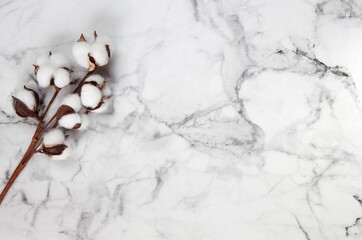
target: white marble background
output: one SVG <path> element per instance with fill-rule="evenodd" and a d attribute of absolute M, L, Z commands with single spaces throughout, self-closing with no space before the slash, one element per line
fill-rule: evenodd
<path fill-rule="evenodd" d="M 115 96 L 113 113 L 106 116 L 94 116 L 90 131 L 76 134 L 78 145 L 72 158 L 64 162 L 53 162 L 41 156 L 35 156 L 19 178 L 0 208 L 0 240 L 11 240 L 241 240 L 327 240 L 362 239 L 362 169 L 362 115 L 360 97 L 362 90 L 362 2 L 357 0 L 114 0 L 52 1 L 0 0 L 0 178 L 3 186 L 25 151 L 35 126 L 15 116 L 10 107 L 8 97 L 14 87 L 32 78 L 32 64 L 38 54 L 50 51 L 59 51 L 71 57 L 71 46 L 81 32 L 96 30 L 101 34 L 110 35 L 117 48 L 107 75 Z"/>

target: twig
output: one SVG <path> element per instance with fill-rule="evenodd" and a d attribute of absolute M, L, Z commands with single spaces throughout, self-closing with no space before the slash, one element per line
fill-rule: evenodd
<path fill-rule="evenodd" d="M 51 106 L 58 95 L 61 89 L 56 87 L 55 86 L 55 91 L 44 112 L 38 119 L 38 124 L 33 136 L 30 144 L 27 150 L 22 159 L 12 174 L 9 180 L 2 191 L 0 195 L 0 204 L 2 203 L 9 190 L 14 183 L 17 178 L 23 170 L 35 153 L 39 152 L 38 148 L 42 143 L 42 137 L 44 133 L 49 127 L 53 122 L 52 128 L 56 126 L 58 122 L 57 116 L 57 112 L 44 124 L 44 120 Z M 82 85 L 84 84 L 85 80 L 93 71 L 88 71 L 79 83 L 77 87 L 74 91 L 74 93 L 79 93 Z"/>

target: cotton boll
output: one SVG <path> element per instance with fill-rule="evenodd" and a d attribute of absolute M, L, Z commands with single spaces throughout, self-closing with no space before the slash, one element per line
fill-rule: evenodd
<path fill-rule="evenodd" d="M 72 107 L 75 112 L 79 112 L 81 108 L 82 107 L 80 98 L 78 94 L 73 94 L 66 96 L 63 100 L 61 105 L 66 105 Z"/>
<path fill-rule="evenodd" d="M 68 114 L 63 116 L 58 122 L 60 126 L 69 129 L 73 129 L 77 124 L 81 124 L 81 118 L 79 114 L 78 113 L 74 113 L 72 114 Z"/>
<path fill-rule="evenodd" d="M 86 84 L 82 86 L 81 93 L 81 101 L 84 106 L 89 108 L 93 108 L 97 107 L 100 102 L 102 98 L 102 94 L 100 90 L 95 86 L 88 84 Z"/>
<path fill-rule="evenodd" d="M 40 67 L 37 73 L 37 79 L 39 86 L 45 88 L 50 86 L 50 82 L 52 78 L 53 74 L 55 70 L 52 66 L 44 66 Z"/>
<path fill-rule="evenodd" d="M 36 65 L 41 66 L 45 65 L 49 65 L 50 63 L 49 57 L 49 53 L 45 54 L 43 54 L 38 57 L 36 61 Z"/>
<path fill-rule="evenodd" d="M 66 57 L 63 55 L 59 53 L 53 53 L 49 58 L 50 63 L 52 66 L 56 68 L 65 67 L 69 68 L 69 63 Z"/>
<path fill-rule="evenodd" d="M 106 65 L 108 63 L 109 59 L 109 58 L 106 47 L 104 44 L 98 43 L 94 43 L 91 48 L 91 55 L 95 60 L 97 64 L 97 65 L 102 66 Z"/>
<path fill-rule="evenodd" d="M 59 129 L 52 129 L 44 135 L 44 139 L 43 142 L 44 146 L 49 147 L 61 144 L 64 142 L 65 138 L 63 132 Z"/>
<path fill-rule="evenodd" d="M 89 66 L 89 59 L 88 55 L 91 49 L 91 46 L 86 42 L 78 42 L 73 46 L 72 53 L 73 51 L 73 55 L 78 63 L 80 65 L 85 68 L 88 68 Z"/>
<path fill-rule="evenodd" d="M 89 125 L 90 125 L 90 121 L 88 115 L 84 114 L 79 115 L 81 116 L 81 127 L 77 130 L 84 130 L 88 129 Z"/>
<path fill-rule="evenodd" d="M 58 88 L 62 88 L 68 85 L 69 85 L 70 81 L 69 71 L 63 68 L 60 68 L 56 70 L 53 75 L 54 79 L 54 83 Z"/>
<path fill-rule="evenodd" d="M 36 101 L 34 95 L 31 91 L 27 90 L 24 89 L 19 91 L 14 94 L 14 98 L 15 97 L 21 101 L 31 110 L 35 110 L 36 105 Z"/>
<path fill-rule="evenodd" d="M 84 81 L 87 82 L 92 82 L 92 81 L 96 82 L 98 86 L 101 86 L 103 84 L 104 80 L 104 79 L 101 75 L 97 74 L 95 74 L 90 76 Z"/>

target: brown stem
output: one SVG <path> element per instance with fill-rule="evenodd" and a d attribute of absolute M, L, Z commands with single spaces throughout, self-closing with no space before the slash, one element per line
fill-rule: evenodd
<path fill-rule="evenodd" d="M 22 159 L 12 174 L 9 180 L 2 191 L 0 195 L 0 206 L 3 201 L 9 190 L 14 183 L 17 178 L 23 170 L 34 154 L 41 151 L 37 150 L 40 145 L 41 145 L 42 141 L 42 136 L 49 126 L 53 123 L 52 128 L 56 126 L 58 121 L 57 121 L 57 112 L 49 119 L 47 123 L 43 126 L 45 117 L 49 110 L 51 106 L 61 89 L 55 87 L 55 91 L 44 112 L 38 120 L 38 124 L 33 136 L 32 141 Z M 94 71 L 88 71 L 79 83 L 77 87 L 74 91 L 74 93 L 79 93 L 82 85 L 84 84 L 85 80 L 90 74 L 94 72 Z M 55 118 L 56 121 L 54 122 Z"/>
<path fill-rule="evenodd" d="M 45 118 L 52 104 L 60 91 L 60 89 L 55 87 L 55 91 L 44 112 L 40 118 L 38 120 L 38 124 L 36 129 L 32 138 L 32 140 L 27 150 L 22 159 L 12 174 L 10 178 L 0 195 L 0 204 L 1 204 L 8 192 L 11 187 L 14 183 L 17 178 L 23 170 L 32 157 L 36 152 L 37 147 L 38 148 L 41 138 L 41 137 L 45 130 L 54 119 L 55 114 L 48 122 L 44 127 L 42 127 L 44 118 Z"/>

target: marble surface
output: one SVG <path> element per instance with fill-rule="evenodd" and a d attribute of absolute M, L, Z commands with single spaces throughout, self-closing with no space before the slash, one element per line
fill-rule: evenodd
<path fill-rule="evenodd" d="M 73 133 L 78 146 L 72 158 L 64 162 L 53 162 L 42 156 L 34 157 L 11 190 L 0 210 L 0 239 L 13 240 L 162 240 L 327 240 L 362 239 L 362 161 L 362 115 L 360 97 L 362 90 L 362 2 L 357 0 L 125 0 L 49 1 L 1 0 L 0 5 L 0 179 L 3 186 L 25 151 L 35 127 L 34 123 L 17 118 L 11 109 L 8 98 L 14 87 L 32 78 L 32 64 L 38 55 L 50 50 L 62 52 L 71 58 L 71 47 L 81 32 L 96 30 L 101 34 L 110 35 L 117 49 L 106 71 L 115 97 L 113 114 L 92 116 L 92 124 L 87 132 Z"/>

